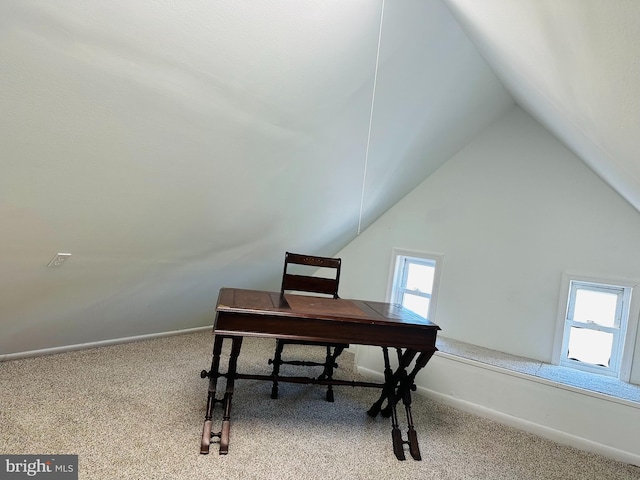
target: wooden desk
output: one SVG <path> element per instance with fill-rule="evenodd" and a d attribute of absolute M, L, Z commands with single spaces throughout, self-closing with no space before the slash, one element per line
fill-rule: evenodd
<path fill-rule="evenodd" d="M 379 383 L 278 376 L 277 380 L 283 382 L 360 386 L 382 388 L 382 394 L 367 412 L 373 417 L 379 413 L 392 418 L 392 437 L 394 452 L 398 459 L 405 460 L 403 445 L 408 444 L 411 457 L 421 460 L 416 434 L 411 415 L 411 391 L 415 389 L 414 379 L 419 370 L 424 367 L 437 350 L 435 345 L 438 326 L 399 305 L 368 301 L 328 298 L 229 288 L 222 288 L 219 293 L 213 330 L 215 335 L 211 367 L 210 371 L 202 370 L 201 377 L 209 379 L 208 399 L 200 452 L 207 455 L 212 437 L 220 438 L 220 454 L 228 454 L 231 406 L 235 380 L 242 379 L 274 380 L 274 376 L 237 373 L 237 361 L 244 336 L 282 338 L 311 341 L 382 346 L 385 364 L 385 382 Z M 398 425 L 396 405 L 401 399 L 407 412 L 408 440 L 404 441 Z M 227 373 L 220 373 L 219 367 L 222 344 L 225 339 L 230 339 L 232 343 Z M 216 404 L 222 404 L 223 411 L 222 431 L 212 434 L 212 418 Z M 217 380 L 221 377 L 227 378 L 224 398 L 216 398 Z M 395 348 L 398 356 L 398 367 L 392 372 L 388 351 L 389 346 Z"/>

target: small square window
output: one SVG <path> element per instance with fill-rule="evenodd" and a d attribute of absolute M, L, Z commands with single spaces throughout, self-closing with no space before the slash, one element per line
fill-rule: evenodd
<path fill-rule="evenodd" d="M 633 284 L 613 283 L 587 280 L 576 277 L 572 278 L 565 276 L 566 288 L 566 301 L 562 304 L 554 350 L 554 363 L 586 371 L 619 377 L 628 382 L 633 342 L 625 342 L 627 335 L 635 334 L 636 322 L 630 320 L 631 302 Z"/>
<path fill-rule="evenodd" d="M 390 302 L 400 304 L 427 319 L 433 321 L 435 310 L 438 282 L 442 259 L 441 255 L 402 251 L 394 249 L 388 298 Z"/>

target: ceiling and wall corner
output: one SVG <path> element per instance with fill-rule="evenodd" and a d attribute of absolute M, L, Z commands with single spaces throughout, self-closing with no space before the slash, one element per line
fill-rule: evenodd
<path fill-rule="evenodd" d="M 640 44 L 640 2 L 633 0 L 600 1 L 596 0 L 520 0 L 516 2 L 507 0 L 443 0 L 496 74 L 518 103 L 554 134 L 636 209 L 640 210 L 640 114 L 640 50 L 634 47 Z"/>

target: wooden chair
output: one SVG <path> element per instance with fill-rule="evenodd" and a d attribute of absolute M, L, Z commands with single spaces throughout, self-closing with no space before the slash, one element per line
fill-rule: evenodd
<path fill-rule="evenodd" d="M 339 298 L 338 291 L 341 263 L 341 259 L 335 258 L 305 255 L 286 252 L 281 288 L 281 294 L 288 292 L 304 292 Z M 324 368 L 322 374 L 317 378 L 331 380 L 334 369 L 338 367 L 336 359 L 349 344 L 328 344 L 317 342 L 282 339 L 276 339 L 275 357 L 268 362 L 273 365 L 272 375 L 274 379 L 272 389 L 271 398 L 278 399 L 278 377 L 281 365 L 285 364 L 300 366 L 320 366 Z M 326 348 L 325 362 L 319 362 L 295 360 L 282 360 L 282 354 L 284 346 L 289 344 L 323 346 Z M 331 272 L 331 277 L 313 276 L 309 274 L 291 273 L 298 268 L 306 268 L 310 270 L 310 266 L 315 270 L 320 269 Z M 330 402 L 334 402 L 334 397 L 332 385 L 328 385 L 326 400 Z"/>

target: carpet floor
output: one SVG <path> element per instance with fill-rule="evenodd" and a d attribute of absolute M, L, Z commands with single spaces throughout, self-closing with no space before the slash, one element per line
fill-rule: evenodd
<path fill-rule="evenodd" d="M 208 331 L 139 342 L 0 363 L 0 454 L 78 454 L 80 479 L 327 479 L 487 479 L 640 480 L 640 468 L 565 446 L 414 395 L 413 410 L 423 461 L 397 461 L 392 450 L 389 418 L 370 418 L 365 412 L 379 395 L 378 389 L 335 387 L 336 402 L 325 402 L 323 386 L 281 383 L 279 400 L 270 400 L 270 383 L 239 379 L 233 399 L 231 439 L 228 456 L 218 456 L 216 444 L 212 444 L 211 455 L 200 455 L 199 448 L 206 403 L 207 381 L 199 377 L 200 370 L 209 369 L 213 339 Z M 269 373 L 268 359 L 273 354 L 273 339 L 245 339 L 239 363 L 240 372 Z M 340 360 L 339 377 L 353 379 L 353 357 L 346 353 Z M 288 356 L 322 354 L 309 347 L 292 347 L 284 351 Z M 214 429 L 218 429 L 222 413 L 217 406 Z M 404 426 L 404 411 L 398 410 Z"/>

